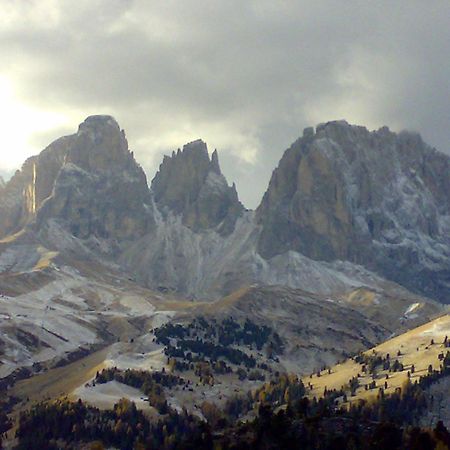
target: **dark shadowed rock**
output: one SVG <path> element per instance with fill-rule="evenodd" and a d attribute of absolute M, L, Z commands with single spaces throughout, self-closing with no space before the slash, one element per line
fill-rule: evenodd
<path fill-rule="evenodd" d="M 80 126 L 77 134 L 73 136 L 65 161 L 55 181 L 52 194 L 38 212 L 37 217 L 38 227 L 50 219 L 55 219 L 62 223 L 74 236 L 85 239 L 91 236 L 114 240 L 119 242 L 134 240 L 145 234 L 153 225 L 153 216 L 151 206 L 151 198 L 144 171 L 136 162 L 132 153 L 128 150 L 128 146 L 124 133 L 113 118 L 109 116 L 93 116 L 86 119 Z"/>
<path fill-rule="evenodd" d="M 164 212 L 170 211 L 175 214 L 181 216 L 184 224 L 195 231 L 217 228 L 220 233 L 228 234 L 233 231 L 236 220 L 241 214 L 244 209 L 238 198 L 235 186 L 230 187 L 220 169 L 217 151 L 214 151 L 210 160 L 206 145 L 203 141 L 198 140 L 185 145 L 182 151 L 174 152 L 171 157 L 165 156 L 158 172 L 152 182 L 152 189 L 157 206 Z"/>
<path fill-rule="evenodd" d="M 394 134 L 385 127 L 371 133 L 364 127 L 352 126 L 343 121 L 318 125 L 315 134 L 309 130 L 286 151 L 273 174 L 267 191 L 257 211 L 257 221 L 263 227 L 257 247 L 263 257 L 269 258 L 292 249 L 316 260 L 346 260 L 361 264 L 416 291 L 448 302 L 450 275 L 450 158 L 427 146 L 417 134 L 406 132 Z"/>

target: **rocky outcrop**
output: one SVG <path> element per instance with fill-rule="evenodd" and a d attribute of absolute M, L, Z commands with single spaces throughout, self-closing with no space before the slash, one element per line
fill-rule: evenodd
<path fill-rule="evenodd" d="M 124 133 L 113 118 L 109 116 L 90 116 L 80 126 L 76 134 L 58 139 L 38 155 L 29 158 L 0 192 L 0 236 L 5 236 L 19 231 L 27 225 L 31 226 L 51 243 L 53 237 L 46 234 L 46 226 L 51 221 L 57 221 L 59 225 L 76 237 L 83 239 L 91 237 L 109 239 L 120 245 L 124 242 L 137 239 L 149 231 L 154 224 L 151 197 L 144 171 L 136 162 L 132 153 L 128 150 L 128 146 Z"/>
<path fill-rule="evenodd" d="M 178 153 L 173 152 L 171 157 L 165 156 L 151 185 L 156 204 L 163 213 L 171 212 L 182 217 L 183 224 L 195 231 L 210 229 L 215 229 L 223 235 L 228 235 L 233 231 L 237 219 L 242 213 L 244 209 L 238 198 L 235 185 L 229 186 L 220 169 L 217 151 L 214 151 L 210 159 L 206 145 L 201 139 L 185 145 Z"/>
<path fill-rule="evenodd" d="M 153 225 L 153 211 L 151 207 L 151 198 L 144 171 L 135 161 L 133 154 L 128 150 L 128 146 L 124 133 L 113 118 L 109 116 L 93 116 L 86 119 L 80 126 L 77 134 L 71 137 L 71 144 L 67 152 L 64 164 L 61 168 L 55 181 L 52 193 L 39 210 L 37 214 L 36 225 L 38 229 L 51 219 L 57 220 L 76 237 L 86 239 L 92 236 L 112 240 L 120 244 L 137 239 L 149 231 Z"/>
<path fill-rule="evenodd" d="M 363 265 L 413 290 L 447 302 L 450 282 L 450 158 L 427 146 L 417 134 L 408 132 L 392 133 L 385 127 L 371 133 L 364 127 L 352 126 L 343 121 L 319 125 L 315 132 L 310 129 L 286 151 L 272 177 L 267 191 L 257 211 L 257 222 L 262 228 L 257 249 L 264 258 L 268 259 L 292 249 L 316 260 L 345 260 Z"/>

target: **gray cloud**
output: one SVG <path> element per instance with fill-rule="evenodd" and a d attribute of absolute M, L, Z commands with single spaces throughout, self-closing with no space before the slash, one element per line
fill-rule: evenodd
<path fill-rule="evenodd" d="M 285 148 L 300 135 L 303 127 L 324 121 L 343 118 L 373 128 L 386 124 L 396 131 L 405 128 L 418 130 L 430 144 L 449 153 L 450 81 L 450 30 L 447 24 L 450 8 L 449 2 L 396 1 L 363 2 L 309 1 L 298 2 L 258 0 L 245 2 L 234 0 L 222 1 L 204 0 L 166 1 L 83 0 L 75 4 L 68 0 L 8 2 L 9 16 L 0 26 L 1 75 L 13 80 L 19 99 L 32 107 L 65 114 L 74 128 L 89 113 L 111 113 L 127 131 L 131 147 L 152 178 L 162 155 L 199 136 L 208 142 L 210 149 L 218 147 L 224 170 L 230 181 L 235 179 L 244 204 L 255 207 L 268 183 L 270 174 Z M 43 140 L 61 129 L 30 137 L 37 150 L 48 143 Z"/>

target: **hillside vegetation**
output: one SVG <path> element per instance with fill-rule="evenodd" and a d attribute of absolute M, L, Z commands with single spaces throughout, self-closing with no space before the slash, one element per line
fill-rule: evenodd
<path fill-rule="evenodd" d="M 401 388 L 408 379 L 413 383 L 428 374 L 440 369 L 445 358 L 449 359 L 450 349 L 450 315 L 447 314 L 428 323 L 387 341 L 369 350 L 330 368 L 321 368 L 302 380 L 308 388 L 308 396 L 320 398 L 326 390 L 345 390 L 346 396 L 340 401 L 350 404 L 362 399 L 368 400 L 377 396 L 382 388 L 384 394 L 390 394 Z"/>

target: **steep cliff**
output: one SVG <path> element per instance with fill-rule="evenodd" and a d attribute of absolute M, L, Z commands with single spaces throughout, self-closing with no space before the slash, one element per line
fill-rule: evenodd
<path fill-rule="evenodd" d="M 258 244 L 258 252 L 267 259 L 292 249 L 316 260 L 346 260 L 363 265 L 418 292 L 446 301 L 450 283 L 450 158 L 427 146 L 418 134 L 406 132 L 394 134 L 385 127 L 373 132 L 358 126 L 352 126 L 343 121 L 319 125 L 315 131 L 310 129 L 286 151 L 272 177 L 268 189 L 256 214 L 256 219 L 262 229 Z"/>
<path fill-rule="evenodd" d="M 233 230 L 237 219 L 242 213 L 244 208 L 239 201 L 235 186 L 229 186 L 220 169 L 217 151 L 214 151 L 210 160 L 206 144 L 201 139 L 185 145 L 182 150 L 165 157 L 151 185 L 156 203 L 163 213 L 170 211 L 174 214 L 182 217 L 183 224 L 195 231 L 210 229 L 215 229 L 223 235 L 229 235 Z"/>
<path fill-rule="evenodd" d="M 214 299 L 250 284 L 282 285 L 327 295 L 344 293 L 365 286 L 375 291 L 408 295 L 392 282 L 445 303 L 450 303 L 450 158 L 428 147 L 417 134 L 405 132 L 396 135 L 385 128 L 373 132 L 342 122 L 331 122 L 308 130 L 286 151 L 274 172 L 267 191 L 256 212 L 245 211 L 238 199 L 234 185 L 230 187 L 221 171 L 216 150 L 210 157 L 205 143 L 198 140 L 165 157 L 149 189 L 144 172 L 136 162 L 116 121 L 111 116 L 91 116 L 84 121 L 76 134 L 57 140 L 39 155 L 28 159 L 22 168 L 0 191 L 0 223 L 1 237 L 28 227 L 47 247 L 64 252 L 66 242 L 71 249 L 81 249 L 83 255 L 108 256 L 145 286 L 193 298 Z"/>
<path fill-rule="evenodd" d="M 29 225 L 42 234 L 50 222 L 54 221 L 76 237 L 84 239 L 92 236 L 111 239 L 120 244 L 124 241 L 136 239 L 150 230 L 154 222 L 151 204 L 151 198 L 145 175 L 141 167 L 135 162 L 133 154 L 128 150 L 128 146 L 124 133 L 113 118 L 109 116 L 90 116 L 80 126 L 76 134 L 58 139 L 38 155 L 29 158 L 0 192 L 0 237 L 14 233 Z M 52 241 L 52 235 L 46 235 L 46 239 Z"/>
<path fill-rule="evenodd" d="M 37 210 L 39 209 L 45 199 L 49 197 L 52 191 L 55 180 L 64 162 L 68 150 L 73 140 L 73 136 L 60 138 L 51 144 L 38 155 L 27 159 L 20 170 L 19 169 L 7 184 L 0 191 L 0 238 L 16 232 L 21 229 L 29 222 L 35 218 Z"/>
<path fill-rule="evenodd" d="M 116 241 L 120 244 L 124 241 L 135 240 L 150 230 L 153 224 L 153 211 L 151 207 L 151 198 L 144 171 L 136 162 L 132 153 L 128 150 L 128 146 L 124 133 L 113 118 L 109 116 L 93 116 L 86 119 L 80 126 L 77 134 L 71 137 L 71 144 L 67 152 L 64 164 L 61 168 L 55 181 L 52 193 L 39 210 L 37 214 L 36 226 L 40 228 L 51 219 L 57 220 L 75 236 L 84 239 L 93 236 Z"/>

